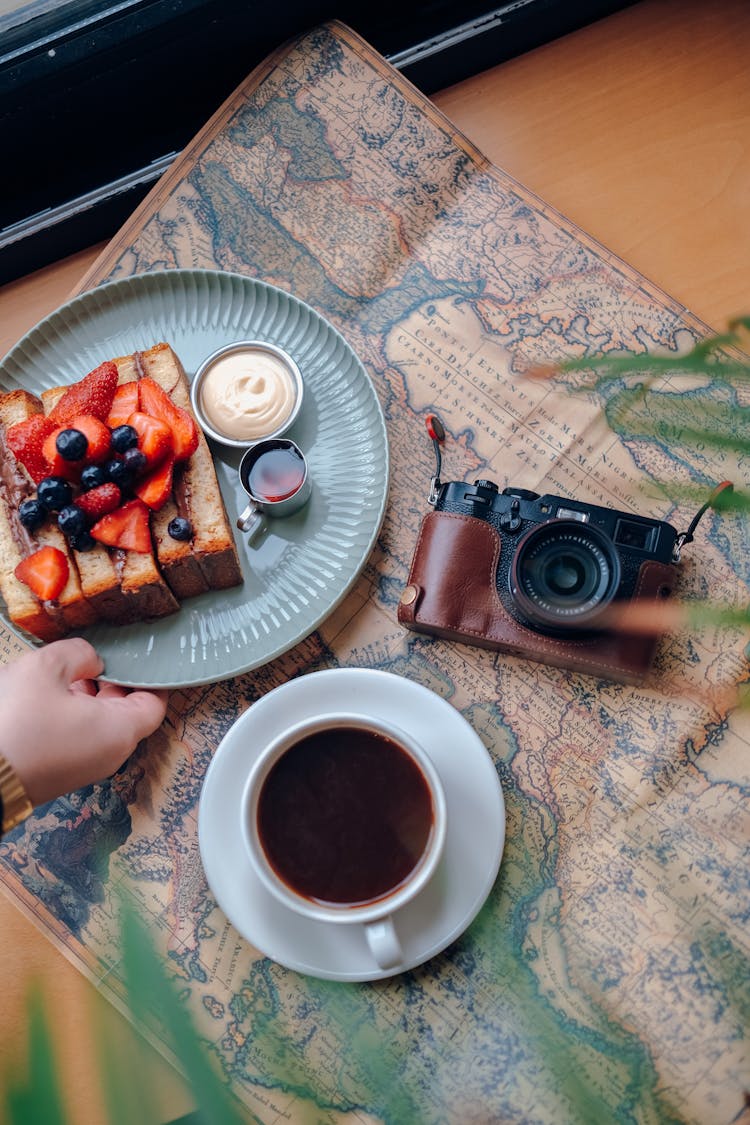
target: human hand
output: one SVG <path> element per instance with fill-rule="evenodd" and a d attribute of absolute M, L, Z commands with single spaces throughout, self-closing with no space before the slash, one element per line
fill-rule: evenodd
<path fill-rule="evenodd" d="M 0 669 L 0 752 L 14 768 L 34 806 L 110 776 L 135 748 L 138 742 L 159 727 L 166 713 L 167 693 L 162 691 L 131 690 L 95 681 L 105 666 L 95 649 L 83 638 L 67 638 L 35 650 Z"/>

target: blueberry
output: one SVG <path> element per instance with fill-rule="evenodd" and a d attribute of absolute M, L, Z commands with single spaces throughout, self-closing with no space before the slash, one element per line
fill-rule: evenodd
<path fill-rule="evenodd" d="M 86 467 L 81 471 L 80 484 L 82 491 L 88 491 L 106 482 L 108 479 L 104 469 L 99 465 L 91 465 Z"/>
<path fill-rule="evenodd" d="M 123 490 L 127 488 L 133 481 L 135 474 L 132 468 L 127 465 L 124 460 L 113 459 L 105 462 L 104 469 L 107 480 L 111 481 L 116 484 Z"/>
<path fill-rule="evenodd" d="M 177 541 L 187 541 L 193 536 L 193 529 L 189 520 L 179 516 L 172 519 L 168 525 L 168 534 Z"/>
<path fill-rule="evenodd" d="M 44 522 L 47 512 L 44 506 L 36 499 L 26 499 L 19 506 L 18 513 L 20 521 L 26 529 L 33 532 Z"/>
<path fill-rule="evenodd" d="M 92 537 L 87 529 L 75 535 L 71 536 L 69 541 L 74 550 L 80 551 L 84 552 L 90 550 L 97 545 L 97 541 Z"/>
<path fill-rule="evenodd" d="M 88 521 L 86 516 L 82 509 L 73 504 L 71 504 L 62 508 L 59 512 L 57 520 L 59 530 L 68 537 L 76 536 L 87 530 L 88 525 Z"/>
<path fill-rule="evenodd" d="M 111 445 L 113 450 L 118 453 L 122 454 L 136 446 L 138 441 L 138 433 L 131 425 L 123 424 L 112 430 L 111 437 Z"/>
<path fill-rule="evenodd" d="M 70 485 L 63 477 L 51 476 L 43 479 L 39 484 L 37 490 L 37 497 L 40 504 L 48 511 L 58 511 L 70 503 L 72 498 L 72 490 Z"/>
<path fill-rule="evenodd" d="M 57 451 L 61 457 L 68 461 L 80 461 L 85 457 L 88 447 L 88 440 L 85 434 L 75 428 L 69 428 L 61 431 L 57 436 L 55 444 Z"/>
<path fill-rule="evenodd" d="M 144 453 L 140 450 L 136 448 L 131 448 L 126 451 L 122 458 L 123 463 L 136 475 L 144 469 L 147 463 L 147 459 Z"/>

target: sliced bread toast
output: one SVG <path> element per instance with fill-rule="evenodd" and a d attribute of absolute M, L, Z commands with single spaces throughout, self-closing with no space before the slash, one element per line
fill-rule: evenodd
<path fill-rule="evenodd" d="M 98 608 L 104 607 L 101 617 L 114 623 L 125 623 L 158 618 L 177 611 L 179 604 L 164 580 L 153 554 L 98 546 L 89 551 L 74 553 L 89 600 L 99 597 Z M 131 357 L 115 360 L 121 384 L 138 376 Z M 65 392 L 67 387 L 55 387 L 41 393 L 45 413 L 49 414 Z"/>
<path fill-rule="evenodd" d="M 206 592 L 210 587 L 194 552 L 192 539 L 178 540 L 169 534 L 169 526 L 173 519 L 183 515 L 192 521 L 189 503 L 189 497 L 185 495 L 184 466 L 176 465 L 174 475 L 174 487 L 171 495 L 163 507 L 151 514 L 151 530 L 159 565 L 172 592 L 180 600 Z M 139 352 L 128 358 L 140 377 L 146 374 L 155 377 L 154 352 L 168 345 L 159 345 L 145 352 Z M 118 359 L 116 363 L 126 362 Z"/>
<path fill-rule="evenodd" d="M 96 612 L 84 596 L 77 568 L 64 536 L 53 524 L 45 524 L 32 533 L 23 526 L 18 515 L 19 503 L 35 494 L 35 485 L 6 444 L 5 437 L 8 428 L 42 411 L 41 402 L 26 391 L 18 390 L 0 395 L 0 448 L 2 464 L 0 480 L 0 589 L 13 622 L 43 640 L 57 639 L 72 629 L 84 628 L 96 621 Z M 26 557 L 44 545 L 53 546 L 64 555 L 68 563 L 68 578 L 61 592 L 54 602 L 40 602 L 27 586 L 15 577 L 15 567 Z"/>
<path fill-rule="evenodd" d="M 179 359 L 167 343 L 107 362 L 74 385 L 47 389 L 38 398 L 22 390 L 0 396 L 0 591 L 13 621 L 43 640 L 51 640 L 99 620 L 120 623 L 157 618 L 176 611 L 182 598 L 242 583 L 243 579 L 232 529 L 226 513 L 210 451 L 190 407 L 188 381 Z M 148 394 L 146 429 L 162 426 L 163 441 L 172 454 L 156 452 L 139 432 L 138 455 L 152 458 L 120 495 L 107 497 L 114 507 L 101 508 L 98 484 L 82 484 L 83 467 L 96 464 L 105 470 L 105 481 L 118 481 L 122 473 L 112 459 L 128 459 L 119 447 L 101 448 L 92 461 L 67 463 L 61 443 L 63 429 L 94 409 L 94 426 L 105 420 L 112 431 L 129 419 L 144 421 L 142 398 Z M 18 510 L 21 500 L 35 496 L 35 482 L 50 474 L 66 476 L 73 483 L 72 505 L 87 512 L 91 534 L 71 532 L 69 541 L 57 525 L 56 508 L 32 534 L 23 525 Z M 45 545 L 56 547 L 68 560 L 66 585 L 54 602 L 42 601 L 42 590 L 58 589 L 36 579 L 28 586 L 14 575 L 18 563 Z M 39 414 L 39 424 L 30 421 L 22 439 L 15 431 L 6 442 L 7 428 Z M 114 388 L 145 379 L 135 398 Z M 178 516 L 184 517 L 171 536 L 169 523 Z M 88 539 L 88 549 L 73 549 L 78 539 Z M 110 399 L 96 398 L 106 382 Z M 113 393 L 117 404 L 106 414 Z M 138 527 L 124 523 L 135 516 Z M 38 571 L 42 556 L 33 561 Z"/>
<path fill-rule="evenodd" d="M 174 500 L 154 515 L 152 527 L 161 565 L 171 586 L 180 597 L 191 596 L 185 591 L 200 592 L 200 588 L 219 589 L 239 585 L 243 580 L 234 536 L 227 516 L 210 450 L 202 432 L 198 426 L 198 445 L 188 461 L 175 467 Z M 192 415 L 188 380 L 180 360 L 168 344 L 160 343 L 136 356 L 141 375 L 148 376 L 166 392 L 175 405 Z M 191 522 L 194 537 L 186 544 L 180 544 L 169 537 L 167 529 L 170 520 L 178 511 Z"/>

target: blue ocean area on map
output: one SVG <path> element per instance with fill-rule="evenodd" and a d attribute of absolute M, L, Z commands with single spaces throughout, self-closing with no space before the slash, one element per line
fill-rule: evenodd
<path fill-rule="evenodd" d="M 127 841 L 131 831 L 131 819 L 128 805 L 134 794 L 123 793 L 115 783 L 108 782 L 97 786 L 89 786 L 67 797 L 45 805 L 38 811 L 39 825 L 24 841 L 23 853 L 14 852 L 10 865 L 28 892 L 38 898 L 76 937 L 80 937 L 89 920 L 91 907 L 105 901 L 110 857 Z M 9 841 L 20 840 L 22 833 L 19 828 L 8 836 Z"/>

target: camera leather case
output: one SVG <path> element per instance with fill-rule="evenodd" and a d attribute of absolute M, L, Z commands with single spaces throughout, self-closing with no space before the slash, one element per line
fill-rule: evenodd
<path fill-rule="evenodd" d="M 498 593 L 497 570 L 507 568 L 508 556 L 516 550 L 516 539 L 499 531 L 489 522 L 471 515 L 438 510 L 428 513 L 422 521 L 408 579 L 398 607 L 398 621 L 412 631 L 509 653 L 552 665 L 631 683 L 641 682 L 650 667 L 658 636 L 612 631 L 574 631 L 558 636 L 525 626 L 507 611 Z M 660 599 L 671 593 L 675 582 L 676 566 L 650 558 L 640 564 L 631 597 L 639 599 Z"/>

